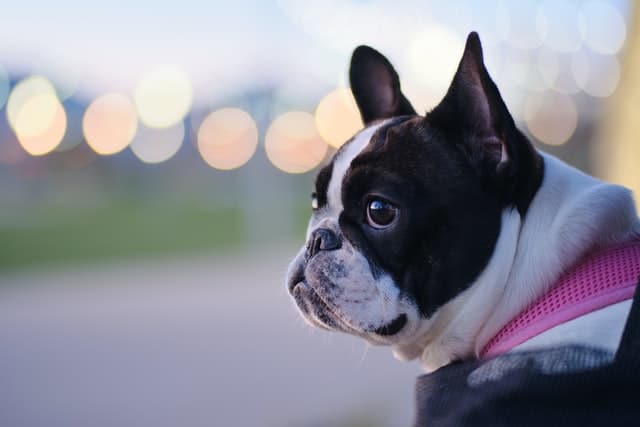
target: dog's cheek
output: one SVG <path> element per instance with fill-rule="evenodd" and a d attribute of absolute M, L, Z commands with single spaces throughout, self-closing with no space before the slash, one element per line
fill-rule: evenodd
<path fill-rule="evenodd" d="M 310 261 L 306 271 L 307 280 L 311 287 L 329 303 L 340 308 L 345 315 L 356 313 L 361 311 L 364 305 L 371 303 L 379 292 L 373 278 L 367 262 L 364 258 L 349 250 L 340 250 L 324 253 L 320 253 Z"/>
<path fill-rule="evenodd" d="M 314 290 L 325 297 L 335 298 L 340 296 L 343 291 L 337 283 L 343 283 L 347 275 L 347 267 L 342 259 L 336 256 L 336 251 L 330 252 L 322 252 L 318 254 L 308 263 L 305 274 L 308 283 Z"/>

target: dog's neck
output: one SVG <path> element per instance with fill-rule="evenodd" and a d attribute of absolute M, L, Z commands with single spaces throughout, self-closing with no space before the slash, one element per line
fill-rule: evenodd
<path fill-rule="evenodd" d="M 640 225 L 630 191 L 626 188 L 604 183 L 579 171 L 548 155 L 543 154 L 545 171 L 543 181 L 523 219 L 514 208 L 503 211 L 501 232 L 488 265 L 471 287 L 438 310 L 431 320 L 426 322 L 419 338 L 410 343 L 394 347 L 394 352 L 400 359 L 410 359 L 420 356 L 425 369 L 433 370 L 454 360 L 477 357 L 481 349 L 504 325 L 550 288 L 566 270 L 577 262 L 589 251 L 626 241 L 640 234 Z"/>

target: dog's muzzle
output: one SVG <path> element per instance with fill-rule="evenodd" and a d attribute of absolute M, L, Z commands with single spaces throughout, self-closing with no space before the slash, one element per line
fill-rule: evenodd
<path fill-rule="evenodd" d="M 313 257 L 321 251 L 326 251 L 335 250 L 341 248 L 341 242 L 336 233 L 329 229 L 325 228 L 318 228 L 312 232 L 307 243 L 303 260 L 296 263 L 294 270 L 290 272 L 287 285 L 288 285 L 289 293 L 294 296 L 293 292 L 296 286 L 304 284 L 306 287 L 304 272 L 306 266 Z"/>

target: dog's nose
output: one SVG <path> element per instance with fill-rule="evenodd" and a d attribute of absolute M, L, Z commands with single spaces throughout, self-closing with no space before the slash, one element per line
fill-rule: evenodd
<path fill-rule="evenodd" d="M 309 259 L 322 250 L 334 250 L 341 247 L 341 243 L 337 235 L 329 229 L 324 228 L 320 228 L 313 231 L 307 244 L 306 253 L 307 259 Z"/>

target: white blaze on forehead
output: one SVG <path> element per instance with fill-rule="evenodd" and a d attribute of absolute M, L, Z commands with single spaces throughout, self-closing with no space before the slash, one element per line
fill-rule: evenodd
<path fill-rule="evenodd" d="M 339 152 L 334 160 L 331 178 L 328 187 L 327 195 L 328 209 L 332 214 L 337 215 L 342 212 L 343 206 L 341 197 L 342 185 L 344 177 L 351 164 L 352 160 L 359 155 L 362 151 L 369 143 L 376 130 L 388 122 L 390 120 L 386 120 L 371 126 L 363 130 L 358 134 Z"/>

